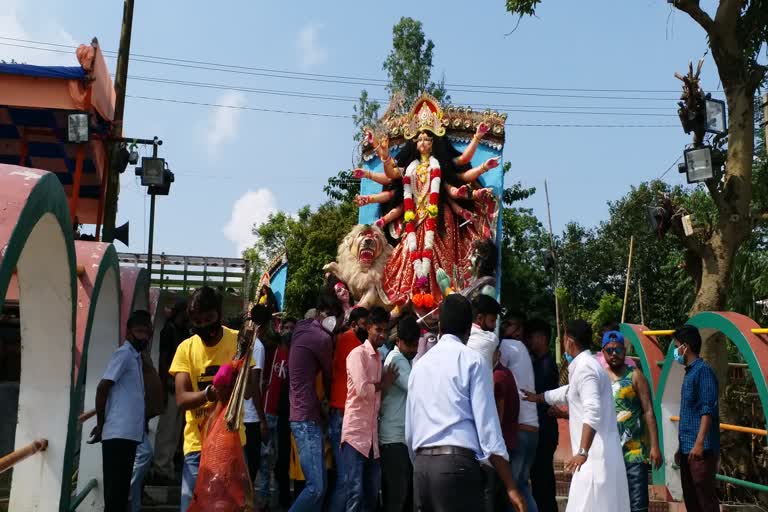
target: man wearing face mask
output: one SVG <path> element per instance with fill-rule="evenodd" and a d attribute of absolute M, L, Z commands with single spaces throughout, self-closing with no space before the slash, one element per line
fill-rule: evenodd
<path fill-rule="evenodd" d="M 581 319 L 567 322 L 564 338 L 565 357 L 569 364 L 569 384 L 542 394 L 534 394 L 523 388 L 527 401 L 555 405 L 569 405 L 569 425 L 573 456 L 564 467 L 573 474 L 566 512 L 588 512 L 609 510 L 619 512 L 630 512 L 629 494 L 621 443 L 617 426 L 617 418 L 610 378 L 589 350 L 592 340 L 592 330 L 589 324 Z"/>
<path fill-rule="evenodd" d="M 686 325 L 677 329 L 674 334 L 674 360 L 686 368 L 681 393 L 679 432 L 678 430 L 679 447 L 674 459 L 680 468 L 680 475 L 686 509 L 691 511 L 712 512 L 719 510 L 715 481 L 720 449 L 719 412 L 718 396 L 719 388 L 715 372 L 699 357 L 702 341 L 698 329 L 693 326 Z"/>
<path fill-rule="evenodd" d="M 317 392 L 317 376 L 321 371 L 324 389 L 330 389 L 332 369 L 333 336 L 336 332 L 337 326 L 341 327 L 343 323 L 344 311 L 334 292 L 322 291 L 319 298 L 314 318 L 305 319 L 297 324 L 292 337 L 289 359 L 289 391 L 291 428 L 298 450 L 301 468 L 305 478 L 306 485 L 294 503 L 290 510 L 298 512 L 320 510 L 326 490 L 326 475 L 323 452 L 324 448 L 323 427 L 326 421 Z"/>
<path fill-rule="evenodd" d="M 344 511 L 344 490 L 341 484 L 344 472 L 340 454 L 341 434 L 345 404 L 347 393 L 347 370 L 346 359 L 351 351 L 366 341 L 367 337 L 367 324 L 369 312 L 365 307 L 355 307 L 349 314 L 349 328 L 344 332 L 336 336 L 333 358 L 333 371 L 329 404 L 330 409 L 329 413 L 328 436 L 332 447 L 335 464 L 336 479 L 333 485 L 332 496 L 329 509 L 333 511 Z"/>
<path fill-rule="evenodd" d="M 151 335 L 152 327 L 149 313 L 145 311 L 134 311 L 128 319 L 126 340 L 111 357 L 103 376 L 97 387 L 95 405 L 97 416 L 97 424 L 91 433 L 90 443 L 102 442 L 102 447 L 105 512 L 125 512 L 128 504 L 130 486 L 137 446 L 143 440 L 145 425 L 145 407 L 141 352 L 147 345 Z"/>
<path fill-rule="evenodd" d="M 418 347 L 420 329 L 414 315 L 405 315 L 399 321 L 397 327 L 397 340 L 394 348 L 387 356 L 384 364 L 385 368 L 393 367 L 397 369 L 398 375 L 393 385 L 383 395 L 380 415 L 379 434 L 384 512 L 403 512 L 413 510 L 412 495 L 412 480 L 413 469 L 405 439 L 406 404 L 409 378 Z"/>
<path fill-rule="evenodd" d="M 222 326 L 222 299 L 220 294 L 211 287 L 204 286 L 195 291 L 190 300 L 188 307 L 192 336 L 180 343 L 168 372 L 175 380 L 177 406 L 186 412 L 186 423 L 184 431 L 184 462 L 182 474 L 181 499 L 181 512 L 185 512 L 191 503 L 199 468 L 202 445 L 202 433 L 218 401 L 226 401 L 231 390 L 217 389 L 213 384 L 213 380 L 221 366 L 231 362 L 238 351 L 238 332 Z M 245 424 L 241 423 L 240 433 L 241 445 L 246 445 Z M 251 398 L 251 385 L 248 383 L 245 399 Z M 254 364 L 251 358 L 250 367 Z"/>

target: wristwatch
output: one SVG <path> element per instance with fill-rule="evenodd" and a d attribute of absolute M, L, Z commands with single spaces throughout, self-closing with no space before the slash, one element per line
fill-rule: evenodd
<path fill-rule="evenodd" d="M 588 458 L 588 451 L 586 450 L 582 447 L 580 447 L 576 454 L 576 456 L 582 456 L 586 458 Z"/>

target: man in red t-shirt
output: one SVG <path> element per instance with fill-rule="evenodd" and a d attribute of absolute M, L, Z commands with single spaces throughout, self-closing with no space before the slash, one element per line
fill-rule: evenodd
<path fill-rule="evenodd" d="M 519 412 L 520 408 L 520 399 L 515 379 L 511 371 L 500 362 L 500 342 L 494 351 L 493 361 L 494 365 L 493 370 L 494 396 L 499 416 L 502 434 L 509 454 L 517 448 Z M 497 510 L 504 510 L 508 505 L 508 498 L 503 483 L 495 477 L 497 481 L 493 492 Z"/>
<path fill-rule="evenodd" d="M 352 350 L 364 343 L 367 338 L 367 324 L 369 312 L 365 307 L 356 307 L 350 312 L 347 330 L 336 337 L 333 361 L 333 370 L 329 403 L 330 410 L 328 428 L 328 435 L 332 448 L 336 471 L 335 485 L 329 487 L 331 499 L 329 508 L 330 512 L 344 512 L 346 499 L 341 481 L 344 473 L 341 467 L 340 449 L 342 424 L 347 393 L 347 370 L 346 361 L 347 357 Z"/>
<path fill-rule="evenodd" d="M 284 464 L 277 466 L 286 468 L 285 475 L 280 471 L 275 472 L 279 491 L 281 498 L 281 502 L 285 501 L 282 497 L 289 496 L 290 492 L 287 470 L 290 453 L 289 445 L 279 447 L 278 424 L 281 415 L 287 420 L 287 409 L 281 410 L 280 403 L 287 400 L 287 396 L 289 346 L 291 333 L 284 333 L 280 338 L 280 343 L 267 352 L 262 382 L 264 411 L 269 432 L 269 442 L 262 447 L 263 451 L 256 486 L 262 504 L 267 507 L 271 502 L 271 476 L 277 460 L 284 459 Z"/>

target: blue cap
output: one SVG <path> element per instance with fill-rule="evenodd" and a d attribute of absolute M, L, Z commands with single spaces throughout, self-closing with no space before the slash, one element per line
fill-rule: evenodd
<path fill-rule="evenodd" d="M 602 340 L 602 346 L 603 348 L 608 344 L 612 342 L 617 342 L 623 345 L 625 342 L 623 335 L 617 331 L 608 331 L 603 335 Z"/>

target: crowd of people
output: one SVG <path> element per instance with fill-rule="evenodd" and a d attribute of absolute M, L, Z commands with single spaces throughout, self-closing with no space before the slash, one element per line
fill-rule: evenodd
<path fill-rule="evenodd" d="M 386 309 L 344 308 L 345 291 L 338 283 L 321 292 L 317 304 L 301 321 L 284 317 L 274 333 L 270 308 L 255 306 L 250 315 L 257 327 L 250 366 L 248 392 L 240 436 L 260 510 L 321 511 L 503 511 L 556 512 L 555 453 L 559 439 L 558 419 L 567 417 L 571 444 L 564 469 L 572 474 L 567 511 L 648 511 L 649 469 L 663 464 L 649 382 L 627 355 L 625 339 L 615 326 L 604 329 L 598 358 L 590 351 L 594 341 L 591 325 L 579 319 L 566 323 L 562 344 L 568 365 L 568 384 L 560 387 L 560 373 L 551 349 L 551 328 L 546 322 L 516 314 L 501 315 L 501 305 L 482 293 L 470 301 L 459 294 L 447 295 L 439 309 L 439 337 L 425 331 L 415 315 L 404 313 L 393 319 Z M 198 478 L 205 424 L 216 404 L 230 397 L 217 383 L 217 373 L 238 354 L 238 332 L 223 325 L 221 296 L 212 288 L 202 287 L 186 302 L 175 305 L 161 336 L 159 372 L 155 371 L 147 354 L 153 328 L 148 312 L 136 311 L 128 318 L 126 342 L 115 352 L 97 389 L 97 423 L 90 441 L 103 443 L 105 511 L 140 510 L 143 478 L 153 463 L 152 479 L 175 482 L 174 452 L 183 428 L 183 461 L 181 471 L 181 512 L 188 511 Z M 683 326 L 674 333 L 674 359 L 684 365 L 677 462 L 680 469 L 686 505 L 689 511 L 719 510 L 714 481 L 719 457 L 718 384 L 713 372 L 698 356 L 702 340 L 696 328 Z M 155 451 L 147 439 L 147 421 L 160 415 Z"/>

